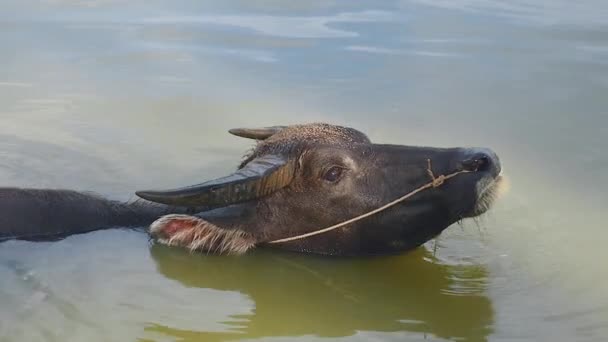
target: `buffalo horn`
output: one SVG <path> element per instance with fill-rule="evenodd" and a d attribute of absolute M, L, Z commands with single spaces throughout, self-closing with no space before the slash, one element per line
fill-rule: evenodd
<path fill-rule="evenodd" d="M 252 128 L 238 128 L 230 129 L 228 132 L 236 136 L 252 139 L 259 140 L 264 140 L 284 129 L 287 126 L 270 126 L 272 127 Z"/>
<path fill-rule="evenodd" d="M 270 194 L 288 185 L 294 177 L 295 169 L 295 162 L 276 155 L 265 155 L 252 160 L 233 174 L 197 185 L 172 190 L 158 191 L 141 191 L 135 192 L 138 196 L 149 201 L 169 205 L 187 207 L 214 206 L 226 206 L 231 204 L 253 200 Z"/>

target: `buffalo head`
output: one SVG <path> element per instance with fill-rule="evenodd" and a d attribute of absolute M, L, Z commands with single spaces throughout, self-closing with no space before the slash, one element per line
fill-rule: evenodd
<path fill-rule="evenodd" d="M 437 187 L 428 189 L 382 212 L 326 233 L 270 246 L 294 251 L 338 255 L 363 255 L 397 253 L 419 246 L 461 219 L 482 214 L 491 206 L 500 183 L 501 165 L 495 153 L 486 148 L 439 148 L 378 144 L 372 143 L 366 135 L 354 129 L 326 124 L 309 124 L 255 129 L 236 129 L 229 131 L 236 135 L 257 140 L 258 144 L 232 175 L 197 185 L 168 191 L 140 191 L 137 195 L 152 202 L 194 208 L 207 207 L 212 209 L 193 215 L 167 215 L 152 224 L 150 232 L 158 242 L 210 252 L 242 253 L 257 245 L 268 245 L 273 241 L 322 229 L 374 210 L 430 182 L 429 163 L 435 175 L 466 171 Z"/>

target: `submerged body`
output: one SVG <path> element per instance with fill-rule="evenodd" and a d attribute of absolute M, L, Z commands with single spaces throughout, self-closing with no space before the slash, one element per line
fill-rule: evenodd
<path fill-rule="evenodd" d="M 62 190 L 0 189 L 0 238 L 36 238 L 79 233 L 103 228 L 150 226 L 149 232 L 158 242 L 209 252 L 240 254 L 260 244 L 300 252 L 339 255 L 371 255 L 403 252 L 421 245 L 458 220 L 479 215 L 489 209 L 500 181 L 500 162 L 492 150 L 476 148 L 437 148 L 374 144 L 365 135 L 355 129 L 325 124 L 310 124 L 256 129 L 239 129 L 230 131 L 236 135 L 253 139 L 258 142 L 252 153 L 245 158 L 236 172 L 226 177 L 185 188 L 166 191 L 143 191 L 136 194 L 147 200 L 130 203 L 113 202 L 91 195 Z M 322 234 L 274 244 L 270 242 L 319 230 L 367 213 L 411 192 L 432 181 L 430 171 L 437 175 L 463 173 L 374 215 Z"/>

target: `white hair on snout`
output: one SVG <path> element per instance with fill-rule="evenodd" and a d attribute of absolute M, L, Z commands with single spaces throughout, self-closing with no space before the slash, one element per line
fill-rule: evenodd
<path fill-rule="evenodd" d="M 507 179 L 503 176 L 498 176 L 497 178 L 493 179 L 488 178 L 479 182 L 476 187 L 477 200 L 474 212 L 481 214 L 487 212 L 492 206 L 496 200 L 508 191 L 508 183 Z"/>
<path fill-rule="evenodd" d="M 217 254 L 234 254 L 238 255 L 246 252 L 255 245 L 256 239 L 250 234 L 238 229 L 224 229 L 213 224 L 201 218 L 193 216 L 177 214 L 163 216 L 150 225 L 150 235 L 158 242 L 170 246 L 178 246 L 186 248 L 192 251 L 202 251 Z M 172 224 L 179 224 L 185 226 L 179 229 L 173 234 L 167 234 L 167 229 Z"/>

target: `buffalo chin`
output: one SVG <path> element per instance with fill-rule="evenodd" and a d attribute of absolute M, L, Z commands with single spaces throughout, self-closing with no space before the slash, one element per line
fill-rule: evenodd
<path fill-rule="evenodd" d="M 500 175 L 496 177 L 487 176 L 478 181 L 476 188 L 477 197 L 475 202 L 471 211 L 463 216 L 465 218 L 473 218 L 481 215 L 487 212 L 498 198 L 506 191 L 506 181 L 504 176 Z"/>

